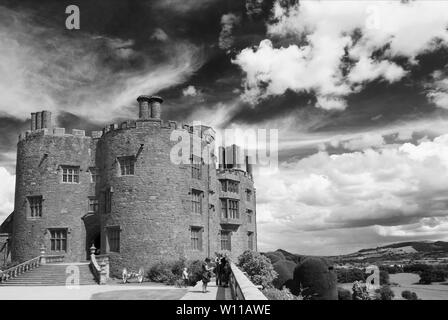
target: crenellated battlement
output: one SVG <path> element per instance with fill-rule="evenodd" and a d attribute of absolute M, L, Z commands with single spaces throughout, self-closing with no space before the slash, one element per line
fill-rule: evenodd
<path fill-rule="evenodd" d="M 94 136 L 92 133 L 92 137 L 88 136 L 86 136 L 85 131 L 85 130 L 76 129 L 72 129 L 70 133 L 66 133 L 66 129 L 64 128 L 55 127 L 53 128 L 47 128 L 39 129 L 31 131 L 32 130 L 28 130 L 24 133 L 19 134 L 19 142 L 22 141 L 26 141 L 31 140 L 37 137 L 46 136 L 51 136 L 70 137 L 74 137 L 93 138 Z"/>

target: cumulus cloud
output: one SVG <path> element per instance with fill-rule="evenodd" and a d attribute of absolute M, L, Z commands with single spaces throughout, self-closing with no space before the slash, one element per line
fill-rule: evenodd
<path fill-rule="evenodd" d="M 22 119 L 29 117 L 30 112 L 40 109 L 45 109 L 57 112 L 63 110 L 77 115 L 91 117 L 98 121 L 108 121 L 118 117 L 130 117 L 128 105 L 134 103 L 135 98 L 142 93 L 150 94 L 182 82 L 201 66 L 203 62 L 198 48 L 186 42 L 178 41 L 167 44 L 170 53 L 164 61 L 156 61 L 136 51 L 132 40 L 110 38 L 80 33 L 69 37 L 60 31 L 36 25 L 29 14 L 21 13 L 2 7 L 0 13 L 0 94 L 3 98 L 0 102 L 0 114 L 16 117 Z"/>
<path fill-rule="evenodd" d="M 398 65 L 393 59 L 399 57 L 405 57 L 410 65 L 415 64 L 417 55 L 430 51 L 447 41 L 448 35 L 446 28 L 448 24 L 448 3 L 443 1 L 348 1 L 342 5 L 336 1 L 303 1 L 290 7 L 282 6 L 278 0 L 275 4 L 273 11 L 273 22 L 268 25 L 268 37 L 292 38 L 297 40 L 292 45 L 275 48 L 269 39 L 263 40 L 257 48 L 247 48 L 241 51 L 233 62 L 241 67 L 245 75 L 244 83 L 245 91 L 243 98 L 254 103 L 271 95 L 280 95 L 289 89 L 298 92 L 314 92 L 317 97 L 316 107 L 340 110 L 345 108 L 344 99 L 347 95 L 360 91 L 365 83 L 378 79 L 392 83 L 401 80 L 408 72 L 406 66 Z"/>
<path fill-rule="evenodd" d="M 448 186 L 448 135 L 442 135 L 431 141 L 425 141 L 418 144 L 407 143 L 398 146 L 346 153 L 337 155 L 330 155 L 325 152 L 320 152 L 295 162 L 283 163 L 278 172 L 265 179 L 255 179 L 259 204 L 257 208 L 260 233 L 263 231 L 267 237 L 263 240 L 266 244 L 271 240 L 287 243 L 294 239 L 302 239 L 311 234 L 316 235 L 316 241 L 323 237 L 322 231 L 339 235 L 337 241 L 340 244 L 357 234 L 361 237 L 360 230 L 367 230 L 370 235 L 369 241 L 379 243 L 392 239 L 408 239 L 413 237 L 440 238 L 448 236 L 448 197 L 446 193 Z M 300 251 L 302 241 L 293 241 L 297 244 L 294 252 Z M 267 234 L 276 234 L 277 240 L 272 240 Z"/>
<path fill-rule="evenodd" d="M 0 179 L 2 182 L 0 185 L 0 223 L 12 212 L 14 208 L 14 204 L 15 176 L 11 174 L 4 168 L 0 166 Z"/>
<path fill-rule="evenodd" d="M 441 71 L 435 71 L 432 75 L 432 81 L 425 86 L 428 88 L 427 97 L 437 106 L 444 109 L 448 109 L 448 80 L 445 74 Z"/>
<path fill-rule="evenodd" d="M 183 92 L 183 96 L 191 96 L 193 97 L 198 95 L 199 93 L 195 87 L 196 86 L 190 85 L 187 88 L 183 89 L 182 94 Z"/>
<path fill-rule="evenodd" d="M 230 49 L 234 42 L 234 38 L 232 33 L 235 26 L 236 25 L 240 22 L 240 17 L 239 17 L 232 13 L 227 13 L 229 14 L 224 14 L 221 18 L 221 24 L 222 28 L 219 37 L 219 47 L 224 50 L 226 50 Z"/>

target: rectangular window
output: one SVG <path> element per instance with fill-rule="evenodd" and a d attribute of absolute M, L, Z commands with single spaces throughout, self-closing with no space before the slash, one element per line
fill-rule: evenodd
<path fill-rule="evenodd" d="M 79 167 L 67 166 L 62 166 L 62 182 L 65 183 L 79 183 Z"/>
<path fill-rule="evenodd" d="M 51 229 L 50 232 L 50 250 L 53 251 L 67 251 L 67 229 Z"/>
<path fill-rule="evenodd" d="M 246 199 L 247 201 L 251 201 L 252 199 L 252 191 L 249 189 L 247 189 L 246 192 Z"/>
<path fill-rule="evenodd" d="M 202 159 L 199 157 L 192 155 L 191 159 L 192 177 L 194 179 L 201 179 Z"/>
<path fill-rule="evenodd" d="M 228 218 L 227 205 L 227 199 L 221 199 L 221 214 L 222 218 Z"/>
<path fill-rule="evenodd" d="M 109 252 L 120 252 L 120 228 L 118 227 L 108 227 L 107 230 L 107 236 L 108 240 Z"/>
<path fill-rule="evenodd" d="M 231 233 L 228 231 L 221 231 L 221 250 L 226 250 L 231 251 Z"/>
<path fill-rule="evenodd" d="M 110 188 L 104 192 L 104 197 L 105 203 L 104 210 L 105 208 L 105 213 L 109 213 L 111 212 L 112 202 L 112 193 L 110 189 Z"/>
<path fill-rule="evenodd" d="M 228 180 L 221 180 L 221 188 L 223 192 L 226 192 L 239 193 L 239 183 L 238 181 Z"/>
<path fill-rule="evenodd" d="M 252 221 L 253 211 L 251 210 L 247 210 L 247 219 L 248 223 L 252 223 Z"/>
<path fill-rule="evenodd" d="M 42 204 L 43 200 L 42 196 L 30 196 L 32 197 L 28 197 L 28 200 L 30 208 L 30 216 L 34 218 L 41 217 L 42 217 Z"/>
<path fill-rule="evenodd" d="M 120 169 L 121 176 L 125 176 L 134 175 L 135 169 L 135 157 L 133 156 L 125 156 L 127 157 L 122 157 L 118 158 Z"/>
<path fill-rule="evenodd" d="M 194 213 L 201 214 L 202 212 L 202 192 L 198 190 L 194 190 L 193 188 L 192 193 L 192 212 Z"/>
<path fill-rule="evenodd" d="M 99 204 L 98 199 L 94 198 L 89 198 L 89 205 L 88 212 L 97 213 L 98 211 Z"/>
<path fill-rule="evenodd" d="M 89 169 L 91 179 L 91 183 L 95 183 L 96 184 L 100 183 L 100 177 L 98 168 L 92 167 L 90 168 Z"/>
<path fill-rule="evenodd" d="M 249 250 L 254 250 L 254 233 L 252 232 L 248 232 L 248 246 Z"/>
<path fill-rule="evenodd" d="M 228 200 L 229 204 L 228 206 L 229 210 L 229 218 L 234 219 L 239 219 L 239 204 L 237 200 L 230 200 L 230 199 Z"/>
<path fill-rule="evenodd" d="M 202 228 L 198 227 L 191 227 L 191 249 L 193 250 L 197 250 L 202 251 Z"/>

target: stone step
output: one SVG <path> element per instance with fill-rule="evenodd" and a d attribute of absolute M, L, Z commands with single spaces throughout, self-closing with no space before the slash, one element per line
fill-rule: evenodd
<path fill-rule="evenodd" d="M 39 267 L 28 271 L 18 276 L 0 284 L 0 286 L 65 286 L 67 279 L 70 275 L 67 271 L 67 267 L 72 266 L 78 267 L 79 273 L 79 285 L 97 285 L 93 275 L 90 270 L 89 263 L 56 263 L 54 264 L 50 264 L 42 265 Z"/>

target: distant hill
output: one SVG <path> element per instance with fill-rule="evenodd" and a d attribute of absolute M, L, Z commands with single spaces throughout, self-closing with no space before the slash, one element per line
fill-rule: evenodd
<path fill-rule="evenodd" d="M 353 262 L 379 262 L 389 260 L 412 259 L 410 260 L 429 259 L 433 259 L 445 257 L 448 257 L 448 242 L 440 241 L 411 241 L 407 242 L 396 243 L 374 248 L 362 249 L 354 253 L 342 255 L 325 257 L 336 262 L 340 263 Z M 300 262 L 307 255 L 294 254 L 282 249 L 279 249 L 275 251 L 263 253 L 265 255 L 274 263 L 280 260 L 287 260 L 296 263 Z"/>

